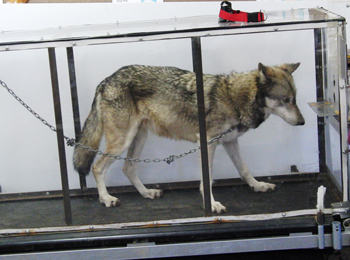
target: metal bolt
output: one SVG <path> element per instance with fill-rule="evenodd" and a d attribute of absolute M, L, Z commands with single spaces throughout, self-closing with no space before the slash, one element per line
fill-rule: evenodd
<path fill-rule="evenodd" d="M 282 217 L 286 217 L 286 213 L 282 213 Z"/>
<path fill-rule="evenodd" d="M 278 28 L 276 27 L 275 26 L 274 31 L 278 31 Z"/>

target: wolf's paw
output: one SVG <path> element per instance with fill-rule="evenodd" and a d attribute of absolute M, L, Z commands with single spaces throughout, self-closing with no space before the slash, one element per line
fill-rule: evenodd
<path fill-rule="evenodd" d="M 163 191 L 158 189 L 148 189 L 148 191 L 141 195 L 145 198 L 153 199 L 157 199 L 161 197 L 162 197 L 163 193 Z"/>
<path fill-rule="evenodd" d="M 102 198 L 101 196 L 100 198 L 100 202 L 106 206 L 107 207 L 112 207 L 119 206 L 120 204 L 120 200 L 117 198 L 109 195 L 107 196 Z"/>
<path fill-rule="evenodd" d="M 262 182 L 258 182 L 256 185 L 252 186 L 251 187 L 253 191 L 258 192 L 269 192 L 275 190 L 276 185 L 274 184 Z"/>
<path fill-rule="evenodd" d="M 213 213 L 217 212 L 218 213 L 225 212 L 227 211 L 226 207 L 221 204 L 220 202 L 215 201 L 213 202 L 212 203 L 212 211 Z"/>

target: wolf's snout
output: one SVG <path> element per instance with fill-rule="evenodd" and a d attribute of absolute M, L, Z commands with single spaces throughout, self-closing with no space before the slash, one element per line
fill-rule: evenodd
<path fill-rule="evenodd" d="M 298 120 L 297 125 L 301 125 L 300 126 L 305 124 L 305 121 L 303 117 L 301 120 Z"/>
<path fill-rule="evenodd" d="M 297 113 L 297 124 L 295 124 L 300 126 L 305 124 L 305 120 L 303 116 L 298 107 L 296 107 Z"/>

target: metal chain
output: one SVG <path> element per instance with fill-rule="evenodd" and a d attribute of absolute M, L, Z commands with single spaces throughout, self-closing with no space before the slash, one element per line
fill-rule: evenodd
<path fill-rule="evenodd" d="M 196 152 L 201 149 L 200 147 L 192 149 L 187 152 L 182 153 L 178 155 L 171 155 L 165 158 L 161 159 L 158 158 L 154 159 L 142 159 L 127 157 L 123 157 L 114 155 L 107 153 L 101 152 L 103 151 L 93 149 L 78 142 L 74 139 L 66 136 L 63 136 L 68 146 L 77 146 L 97 154 L 98 155 L 115 158 L 117 160 L 122 160 L 130 162 L 141 163 L 139 162 L 148 163 L 154 163 L 165 162 L 169 164 L 175 160 L 175 159 L 179 159 Z M 30 107 L 7 86 L 6 83 L 0 80 L 0 84 L 24 107 L 39 120 L 52 131 L 57 132 L 56 128 L 51 125 Z M 232 132 L 235 129 L 232 127 L 219 135 L 208 141 L 207 144 L 210 145 L 218 141 L 226 135 Z"/>
<path fill-rule="evenodd" d="M 51 130 L 56 132 L 56 129 L 45 120 L 38 114 L 34 111 L 20 98 L 9 88 L 7 86 L 4 82 L 0 80 L 0 83 L 13 97 L 23 106 L 38 119 L 45 125 L 49 127 Z"/>

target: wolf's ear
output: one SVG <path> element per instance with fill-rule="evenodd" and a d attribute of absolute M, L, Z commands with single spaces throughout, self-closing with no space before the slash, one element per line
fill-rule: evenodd
<path fill-rule="evenodd" d="M 258 70 L 260 75 L 260 79 L 261 83 L 267 82 L 266 81 L 274 76 L 274 72 L 270 67 L 266 66 L 261 63 L 259 63 L 258 66 Z"/>
<path fill-rule="evenodd" d="M 283 70 L 289 73 L 290 74 L 291 74 L 299 67 L 300 63 L 300 62 L 297 63 L 285 64 L 279 67 Z"/>

